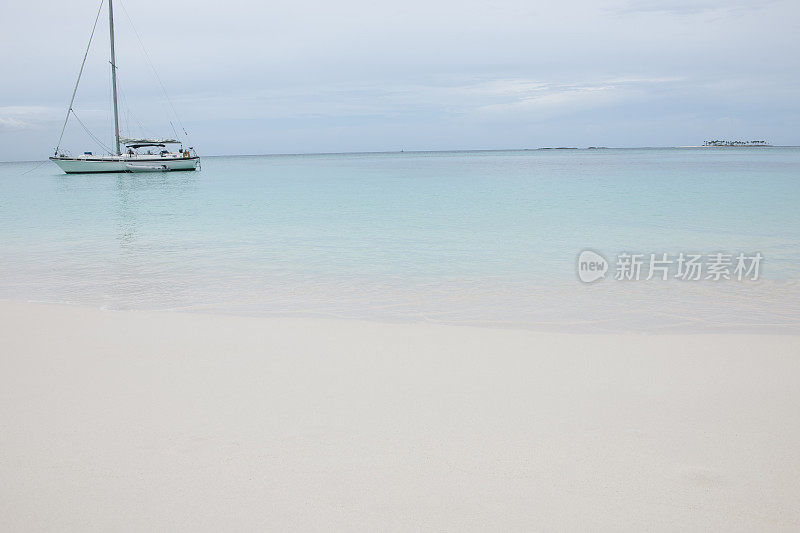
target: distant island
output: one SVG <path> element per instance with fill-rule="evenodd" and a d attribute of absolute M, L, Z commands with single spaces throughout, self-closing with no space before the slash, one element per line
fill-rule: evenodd
<path fill-rule="evenodd" d="M 757 146 L 761 147 L 766 146 L 772 146 L 763 140 L 741 141 L 714 140 L 704 141 L 703 146 L 712 147 L 738 147 L 742 146 L 747 147 Z"/>

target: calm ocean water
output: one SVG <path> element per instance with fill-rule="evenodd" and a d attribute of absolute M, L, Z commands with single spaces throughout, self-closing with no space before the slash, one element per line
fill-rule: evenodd
<path fill-rule="evenodd" d="M 51 163 L 0 163 L 0 298 L 70 303 L 116 309 L 174 309 L 260 315 L 329 316 L 595 331 L 749 330 L 800 332 L 800 148 L 736 149 L 626 149 L 206 157 L 201 172 L 137 174 L 64 175 Z M 612 260 L 620 253 L 762 253 L 759 281 L 614 281 L 613 263 L 606 280 L 584 285 L 576 276 L 576 255 L 587 247 Z"/>

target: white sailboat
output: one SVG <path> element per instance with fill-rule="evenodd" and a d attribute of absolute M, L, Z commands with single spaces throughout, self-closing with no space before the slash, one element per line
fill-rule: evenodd
<path fill-rule="evenodd" d="M 115 138 L 115 153 L 99 155 L 89 151 L 77 156 L 72 156 L 60 149 L 61 143 L 69 116 L 73 112 L 73 105 L 88 52 L 87 48 L 75 86 L 55 153 L 50 159 L 66 173 L 133 172 L 187 171 L 199 168 L 200 159 L 192 147 L 184 149 L 182 141 L 172 138 L 157 139 L 149 138 L 129 138 L 120 136 L 117 94 L 117 78 L 114 45 L 114 27 L 113 0 L 108 0 L 110 39 L 111 72 Z M 166 148 L 170 145 L 181 145 L 177 151 L 171 151 Z M 93 37 L 99 15 L 99 11 L 92 32 Z"/>

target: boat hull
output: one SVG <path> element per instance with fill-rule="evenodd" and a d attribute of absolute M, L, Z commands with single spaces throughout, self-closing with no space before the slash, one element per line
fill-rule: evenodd
<path fill-rule="evenodd" d="M 85 173 L 131 172 L 130 165 L 140 164 L 144 166 L 163 166 L 165 171 L 191 171 L 196 170 L 199 164 L 199 157 L 177 158 L 162 158 L 158 157 L 147 159 L 120 157 L 108 158 L 75 158 L 51 157 L 50 160 L 60 167 L 66 174 Z"/>
<path fill-rule="evenodd" d="M 127 171 L 132 172 L 163 172 L 169 170 L 166 165 L 144 164 L 125 164 Z"/>

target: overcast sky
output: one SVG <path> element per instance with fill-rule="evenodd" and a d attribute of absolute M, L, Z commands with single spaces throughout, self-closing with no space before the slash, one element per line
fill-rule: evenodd
<path fill-rule="evenodd" d="M 171 111 L 130 23 L 136 28 L 181 121 L 200 155 L 416 150 L 528 148 L 546 146 L 663 146 L 700 144 L 707 139 L 765 139 L 775 144 L 800 145 L 800 4 L 797 0 L 753 1 L 723 0 L 614 0 L 542 2 L 509 0 L 408 0 L 404 2 L 295 0 L 291 2 L 115 0 L 117 58 L 122 96 L 121 124 L 128 133 L 172 136 Z M 100 0 L 40 1 L 4 4 L 0 62 L 0 161 L 44 159 L 54 148 Z M 112 145 L 107 11 L 104 5 L 75 104 L 76 115 L 107 145 Z M 71 118 L 63 145 L 74 152 L 102 151 Z"/>

